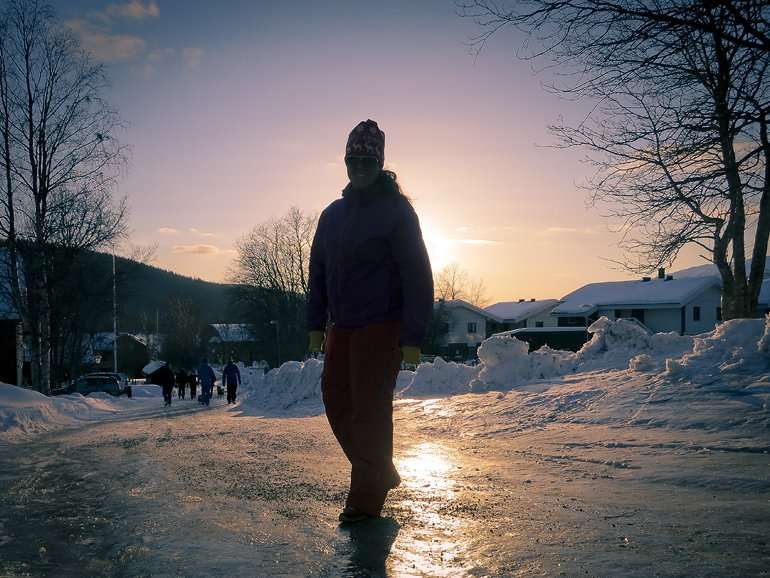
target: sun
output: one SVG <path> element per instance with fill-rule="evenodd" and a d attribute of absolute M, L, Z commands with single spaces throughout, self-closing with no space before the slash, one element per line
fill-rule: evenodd
<path fill-rule="evenodd" d="M 451 250 L 451 242 L 447 237 L 443 235 L 440 229 L 433 224 L 430 220 L 421 216 L 421 226 L 423 237 L 430 259 L 433 271 L 438 271 L 455 259 Z"/>

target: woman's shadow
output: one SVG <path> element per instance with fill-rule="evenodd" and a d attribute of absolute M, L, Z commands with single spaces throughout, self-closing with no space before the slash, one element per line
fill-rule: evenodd
<path fill-rule="evenodd" d="M 339 526 L 338 532 L 340 541 L 336 551 L 340 566 L 341 576 L 352 577 L 384 577 L 388 575 L 386 565 L 388 557 L 401 527 L 395 519 L 388 517 L 367 520 L 353 524 L 343 524 Z"/>

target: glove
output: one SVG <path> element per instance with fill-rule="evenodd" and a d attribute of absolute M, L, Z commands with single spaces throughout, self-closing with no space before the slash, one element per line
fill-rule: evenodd
<path fill-rule="evenodd" d="M 419 364 L 420 360 L 421 351 L 419 347 L 413 346 L 402 346 L 401 349 L 403 362 L 407 364 L 415 365 Z"/>
<path fill-rule="evenodd" d="M 309 331 L 309 344 L 308 348 L 310 353 L 320 353 L 322 350 L 322 345 L 324 337 L 324 331 Z"/>

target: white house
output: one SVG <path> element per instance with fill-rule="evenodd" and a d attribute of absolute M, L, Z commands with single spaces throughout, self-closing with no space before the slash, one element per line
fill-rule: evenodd
<path fill-rule="evenodd" d="M 696 334 L 711 330 L 721 318 L 721 299 L 719 278 L 709 277 L 676 278 L 661 271 L 656 279 L 645 277 L 640 280 L 588 284 L 565 296 L 551 312 L 559 327 L 584 326 L 604 315 L 610 319 L 635 318 L 654 332 L 677 332 L 681 334 Z"/>
<path fill-rule="evenodd" d="M 521 328 L 550 327 L 557 327 L 557 319 L 549 314 L 560 301 L 553 299 L 537 300 L 533 299 L 527 300 L 521 299 L 517 301 L 502 302 L 486 307 L 485 311 L 502 320 L 503 327 L 496 331 L 502 331 Z"/>
<path fill-rule="evenodd" d="M 463 300 L 439 300 L 435 305 L 436 309 L 444 308 L 446 315 L 446 331 L 441 340 L 441 346 L 447 349 L 446 354 L 452 357 L 465 357 L 469 355 L 475 355 L 475 349 L 502 324 L 502 319 L 490 313 Z"/>

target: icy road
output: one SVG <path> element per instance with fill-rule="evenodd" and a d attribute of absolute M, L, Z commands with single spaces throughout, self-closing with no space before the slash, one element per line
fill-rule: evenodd
<path fill-rule="evenodd" d="M 335 521 L 344 500 L 348 469 L 323 416 L 273 417 L 247 415 L 221 405 L 201 412 L 191 401 L 175 403 L 170 413 L 160 409 L 125 419 L 44 435 L 22 444 L 0 446 L 0 576 L 251 576 L 600 576 L 604 577 L 699 576 L 766 576 L 770 574 L 770 460 L 766 446 L 727 444 L 705 432 L 688 433 L 652 428 L 617 428 L 579 423 L 529 422 L 506 416 L 481 422 L 454 416 L 467 413 L 467 404 L 500 412 L 499 394 L 424 401 L 404 400 L 396 405 L 396 453 L 404 484 L 389 497 L 384 518 L 345 528 Z"/>

